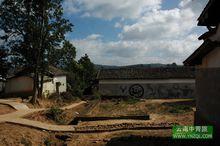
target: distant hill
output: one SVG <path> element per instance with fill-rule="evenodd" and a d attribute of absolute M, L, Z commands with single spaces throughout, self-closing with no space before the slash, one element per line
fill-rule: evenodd
<path fill-rule="evenodd" d="M 174 63 L 172 64 L 165 64 L 156 63 L 152 64 L 139 64 L 124 66 L 119 66 L 103 65 L 99 65 L 97 64 L 95 65 L 98 70 L 103 69 L 115 69 L 126 68 L 130 69 L 131 68 L 158 68 L 162 67 L 160 68 L 167 67 L 180 67 L 183 65 L 178 65 Z"/>

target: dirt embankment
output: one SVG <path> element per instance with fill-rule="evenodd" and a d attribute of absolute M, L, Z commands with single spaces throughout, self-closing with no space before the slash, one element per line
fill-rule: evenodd
<path fill-rule="evenodd" d="M 15 109 L 7 105 L 1 104 L 0 105 L 0 115 L 11 113 L 17 110 L 15 110 Z"/>
<path fill-rule="evenodd" d="M 141 115 L 150 115 L 150 119 L 153 121 L 167 122 L 172 123 L 176 123 L 182 125 L 192 125 L 193 123 L 194 113 L 192 109 L 194 106 L 194 101 L 190 100 L 163 100 L 150 100 L 134 101 L 130 101 L 104 100 L 101 101 L 97 100 L 91 100 L 87 104 L 81 105 L 75 108 L 63 111 L 59 116 L 62 120 L 62 123 L 57 122 L 52 119 L 48 118 L 47 113 L 49 111 L 43 111 L 34 113 L 30 115 L 26 116 L 26 118 L 33 120 L 54 124 L 68 124 L 72 121 L 74 117 L 82 116 L 95 117 L 107 117 L 105 116 L 114 117 L 122 116 Z M 99 121 L 95 122 L 82 122 L 82 125 L 93 125 L 108 124 L 108 121 Z M 121 122 L 115 120 L 116 123 Z M 110 124 L 112 122 L 109 120 Z M 126 121 L 129 122 L 129 120 Z"/>
<path fill-rule="evenodd" d="M 134 115 L 132 114 L 142 115 L 146 113 L 150 115 L 150 120 L 143 121 L 122 120 L 92 121 L 94 122 L 81 122 L 76 126 L 76 130 L 82 133 L 48 132 L 50 131 L 39 130 L 23 126 L 16 125 L 3 123 L 0 124 L 0 145 L 33 145 L 44 145 L 48 144 L 57 145 L 61 145 L 66 144 L 72 146 L 103 146 L 107 144 L 111 144 L 115 142 L 115 138 L 128 137 L 132 135 L 143 137 L 143 136 L 150 137 L 171 137 L 171 129 L 157 130 L 150 129 L 147 127 L 152 127 L 156 126 L 163 127 L 170 126 L 175 123 L 183 125 L 193 125 L 193 112 L 192 107 L 194 107 L 194 103 L 192 101 L 188 101 L 184 103 L 182 101 L 166 100 L 153 100 L 131 101 L 120 101 L 104 100 L 102 101 L 89 101 L 88 103 L 69 110 L 65 110 L 61 115 L 66 120 L 66 124 L 76 116 L 80 115 L 89 116 L 109 116 Z M 34 120 L 56 124 L 56 122 L 52 120 L 47 118 L 45 112 L 47 111 L 43 111 L 32 114 L 27 117 Z M 87 133 L 88 130 L 93 131 L 93 133 Z M 117 144 L 124 145 L 117 141 L 116 140 Z M 134 130 L 128 130 L 126 129 L 133 129 Z M 115 128 L 118 131 L 114 131 Z M 101 131 L 104 130 L 105 132 Z"/>

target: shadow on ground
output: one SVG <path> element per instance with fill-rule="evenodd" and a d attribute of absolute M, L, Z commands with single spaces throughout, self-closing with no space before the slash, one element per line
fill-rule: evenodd
<path fill-rule="evenodd" d="M 172 138 L 164 137 L 159 137 L 161 138 L 155 137 L 149 137 L 133 136 L 129 136 L 127 137 L 113 138 L 105 145 L 108 146 L 188 146 L 192 145 L 199 146 L 206 146 L 208 145 L 217 146 L 217 142 L 213 140 L 173 140 Z"/>

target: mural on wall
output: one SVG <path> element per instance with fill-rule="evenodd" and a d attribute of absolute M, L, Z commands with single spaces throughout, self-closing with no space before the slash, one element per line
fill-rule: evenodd
<path fill-rule="evenodd" d="M 123 94 L 124 93 L 125 93 L 127 89 L 127 86 L 121 86 L 119 87 Z"/>
<path fill-rule="evenodd" d="M 135 85 L 130 86 L 129 91 L 129 95 L 137 98 L 143 97 L 144 93 L 144 89 L 141 85 L 137 84 L 133 84 Z"/>
<path fill-rule="evenodd" d="M 115 85 L 111 85 L 107 87 L 104 87 L 106 92 L 115 94 L 115 96 L 131 96 L 139 98 L 145 97 L 143 98 L 177 98 L 175 97 L 184 98 L 193 98 L 194 94 L 194 84 L 142 84 L 144 85 L 136 84 L 127 84 L 122 85 L 118 85 L 120 86 Z"/>

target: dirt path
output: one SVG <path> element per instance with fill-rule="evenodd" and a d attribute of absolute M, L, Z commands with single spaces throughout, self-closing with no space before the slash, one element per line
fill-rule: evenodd
<path fill-rule="evenodd" d="M 25 126 L 32 127 L 39 129 L 51 131 L 73 132 L 74 133 L 86 133 L 105 132 L 121 130 L 140 130 L 161 129 L 171 129 L 172 125 L 175 124 L 172 119 L 173 117 L 170 117 L 171 119 L 163 119 L 166 118 L 156 114 L 151 114 L 151 120 L 138 122 L 124 121 L 116 121 L 96 122 L 92 122 L 88 123 L 84 122 L 80 123 L 77 125 L 58 125 L 46 123 L 41 122 L 23 118 L 26 115 L 31 114 L 38 111 L 46 110 L 46 108 L 36 109 L 29 109 L 25 104 L 18 101 L 11 100 L 5 101 L 7 100 L 0 100 L 0 103 L 6 104 L 12 106 L 10 107 L 14 107 L 17 111 L 8 114 L 0 115 L 0 123 L 6 122 L 9 123 L 17 124 Z M 60 108 L 64 110 L 71 109 L 78 106 L 87 103 L 84 101 L 80 101 L 82 102 L 72 104 L 72 105 L 67 106 Z M 99 107 L 100 102 L 95 102 L 94 106 L 89 106 L 89 110 L 86 111 L 86 115 L 92 111 L 96 108 L 100 108 Z M 168 102 L 167 100 L 153 100 L 148 102 L 152 103 L 159 102 L 159 103 L 164 102 Z M 169 102 L 173 102 L 182 101 L 184 100 L 173 99 L 175 100 L 170 100 Z M 162 121 L 158 124 L 157 121 Z M 162 123 L 163 120 L 166 123 Z M 179 121 L 174 121 L 175 122 L 179 123 L 177 122 Z M 187 114 L 186 117 L 188 116 Z"/>
<path fill-rule="evenodd" d="M 37 109 L 32 109 L 28 108 L 25 104 L 15 100 L 4 100 L 0 99 L 0 104 L 3 104 L 8 105 L 16 109 L 16 111 L 8 114 L 0 115 L 0 123 L 6 122 L 11 123 L 23 125 L 31 127 L 38 128 L 51 131 L 75 131 L 75 129 L 73 126 L 65 125 L 56 125 L 48 124 L 36 121 L 24 119 L 23 117 L 28 114 L 30 114 L 39 111 L 46 110 L 45 108 Z M 82 102 L 77 103 L 64 107 L 60 108 L 63 109 L 70 109 L 86 103 L 85 101 L 80 101 Z"/>

